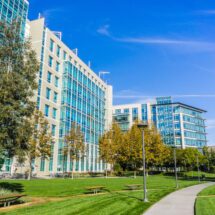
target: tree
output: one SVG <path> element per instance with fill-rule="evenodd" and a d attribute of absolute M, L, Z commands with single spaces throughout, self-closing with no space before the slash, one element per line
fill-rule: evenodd
<path fill-rule="evenodd" d="M 31 45 L 29 41 L 24 41 L 20 36 L 20 24 L 14 21 L 11 25 L 4 22 L 0 22 L 0 96 L 0 147 L 3 151 L 5 156 L 12 157 L 16 154 L 17 150 L 26 149 L 27 147 L 27 143 L 24 138 L 20 138 L 20 133 L 25 127 L 27 123 L 26 121 L 32 116 L 35 108 L 35 103 L 31 100 L 37 87 L 36 80 L 36 76 L 39 70 L 39 65 L 37 61 L 36 53 L 31 49 Z"/>
<path fill-rule="evenodd" d="M 113 123 L 110 130 L 105 133 L 100 139 L 99 142 L 99 149 L 100 159 L 103 160 L 106 166 L 106 178 L 107 176 L 107 165 L 110 164 L 111 166 L 111 171 L 112 171 L 114 164 L 119 160 L 121 155 L 120 152 L 120 148 L 122 145 L 123 139 L 123 135 L 119 126 L 115 123 Z"/>
<path fill-rule="evenodd" d="M 29 126 L 29 127 L 23 134 L 27 135 L 26 132 L 29 132 L 28 146 L 23 156 L 26 156 L 29 163 L 28 178 L 30 180 L 32 175 L 33 161 L 34 161 L 38 158 L 44 159 L 48 159 L 50 157 L 51 153 L 51 144 L 53 144 L 53 141 L 52 136 L 50 132 L 48 121 L 46 120 L 41 112 L 37 110 L 35 110 L 34 114 L 30 121 Z"/>
<path fill-rule="evenodd" d="M 160 167 L 164 165 L 166 160 L 169 158 L 170 154 L 170 149 L 166 146 L 164 145 L 160 135 L 156 129 L 152 126 L 144 129 L 144 140 L 145 144 L 146 162 L 148 167 Z M 122 152 L 124 150 L 123 156 L 124 160 L 123 162 L 124 162 L 131 165 L 133 170 L 134 170 L 134 177 L 136 177 L 136 170 L 142 167 L 142 136 L 141 131 L 138 127 L 136 122 L 127 133 L 126 135 L 125 142 L 125 147 L 121 147 Z"/>
<path fill-rule="evenodd" d="M 67 167 L 68 172 L 70 172 L 70 164 L 72 160 L 72 179 L 74 178 L 75 164 L 75 162 L 79 161 L 84 155 L 85 154 L 85 150 L 84 137 L 80 126 L 75 123 L 73 123 L 71 129 L 68 134 L 69 135 L 66 135 L 64 139 L 65 144 L 63 150 L 65 156 L 67 156 L 67 162 L 68 160 Z"/>
<path fill-rule="evenodd" d="M 207 170 L 210 172 L 215 173 L 215 149 L 211 147 L 212 148 L 206 147 L 204 147 L 203 150 L 203 155 L 204 153 L 206 163 L 204 164 L 207 166 Z"/>

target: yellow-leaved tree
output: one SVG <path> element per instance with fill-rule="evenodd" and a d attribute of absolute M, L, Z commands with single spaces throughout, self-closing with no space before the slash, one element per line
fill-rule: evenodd
<path fill-rule="evenodd" d="M 70 130 L 68 134 L 65 136 L 64 141 L 65 142 L 63 150 L 65 156 L 67 156 L 67 170 L 70 171 L 70 164 L 72 161 L 72 180 L 74 177 L 75 167 L 75 163 L 80 160 L 84 155 L 85 157 L 85 151 L 84 136 L 81 130 L 81 127 L 75 123 L 73 122 Z"/>

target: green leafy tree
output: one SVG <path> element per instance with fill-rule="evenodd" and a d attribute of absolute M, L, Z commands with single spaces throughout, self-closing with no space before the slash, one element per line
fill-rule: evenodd
<path fill-rule="evenodd" d="M 203 153 L 205 157 L 205 166 L 206 166 L 208 171 L 212 173 L 215 173 L 215 149 L 211 147 L 212 148 L 208 147 L 204 147 L 203 149 Z"/>
<path fill-rule="evenodd" d="M 36 110 L 35 110 L 34 114 L 30 121 L 28 130 L 29 134 L 28 145 L 24 155 L 22 153 L 22 158 L 23 156 L 25 157 L 26 156 L 28 163 L 29 168 L 28 171 L 28 179 L 30 180 L 32 175 L 33 163 L 36 159 L 40 158 L 41 159 L 49 159 L 49 158 L 51 154 L 51 146 L 54 142 L 53 141 L 48 122 L 40 111 Z"/>
<path fill-rule="evenodd" d="M 84 136 L 81 130 L 81 127 L 75 123 L 73 123 L 71 129 L 64 139 L 65 144 L 63 149 L 64 155 L 65 156 L 67 156 L 67 162 L 68 160 L 67 167 L 68 173 L 70 170 L 70 164 L 72 161 L 72 179 L 74 178 L 75 166 L 75 162 L 79 161 L 85 154 L 85 147 L 84 140 Z"/>
<path fill-rule="evenodd" d="M 121 155 L 120 151 L 120 147 L 122 146 L 123 139 L 123 135 L 119 126 L 115 123 L 113 123 L 111 129 L 104 134 L 100 139 L 99 142 L 99 147 L 100 159 L 103 160 L 106 166 L 106 178 L 107 176 L 107 165 L 110 164 L 111 166 L 111 170 L 112 172 L 115 163 L 119 160 Z"/>
<path fill-rule="evenodd" d="M 27 149 L 27 142 L 24 138 L 20 136 L 27 123 L 26 121 L 32 116 L 35 108 L 35 103 L 31 100 L 37 87 L 36 80 L 36 76 L 39 70 L 37 59 L 35 52 L 31 49 L 31 45 L 29 41 L 23 41 L 20 36 L 20 25 L 18 22 L 14 22 L 10 25 L 4 22 L 0 22 L 0 96 L 0 146 L 6 157 L 13 157 L 19 149 Z"/>
<path fill-rule="evenodd" d="M 148 168 L 151 167 L 162 167 L 168 159 L 170 156 L 170 149 L 166 146 L 164 145 L 161 137 L 158 131 L 152 126 L 144 129 L 144 141 L 145 145 L 146 161 Z M 134 176 L 136 176 L 136 170 L 142 167 L 142 133 L 140 129 L 138 128 L 137 123 L 133 125 L 131 129 L 127 132 L 125 140 L 125 144 L 122 144 L 126 146 L 125 148 L 121 147 L 122 150 L 125 150 L 124 154 L 123 152 L 124 162 L 131 165 L 134 170 Z"/>

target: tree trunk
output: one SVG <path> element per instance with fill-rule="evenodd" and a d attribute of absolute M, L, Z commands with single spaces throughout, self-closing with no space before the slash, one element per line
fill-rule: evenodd
<path fill-rule="evenodd" d="M 28 180 L 31 180 L 32 172 L 32 160 L 33 159 L 29 158 L 29 167 L 28 176 Z"/>
<path fill-rule="evenodd" d="M 70 170 L 70 152 L 68 152 L 67 161 L 67 171 L 69 174 Z"/>
<path fill-rule="evenodd" d="M 75 167 L 75 159 L 73 159 L 72 168 L 72 179 L 74 179 L 74 175 Z"/>
<path fill-rule="evenodd" d="M 104 177 L 108 178 L 108 172 L 107 168 L 108 164 L 106 162 L 106 171 L 105 169 L 106 174 L 105 172 L 106 176 Z"/>
<path fill-rule="evenodd" d="M 136 180 L 136 170 L 134 170 L 134 177 Z"/>

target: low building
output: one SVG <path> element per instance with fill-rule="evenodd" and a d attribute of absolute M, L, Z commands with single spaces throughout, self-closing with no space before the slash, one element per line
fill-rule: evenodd
<path fill-rule="evenodd" d="M 204 115 L 203 115 L 206 111 L 189 105 L 178 102 L 173 102 L 171 97 L 161 97 L 156 99 L 156 102 L 144 104 L 117 105 L 113 107 L 113 120 L 118 123 L 123 131 L 127 131 L 131 127 L 135 121 L 142 121 L 146 122 L 150 125 L 154 125 L 160 133 L 163 139 L 164 143 L 170 146 L 175 146 L 183 148 L 190 147 L 202 148 L 207 145 L 206 130 Z"/>

